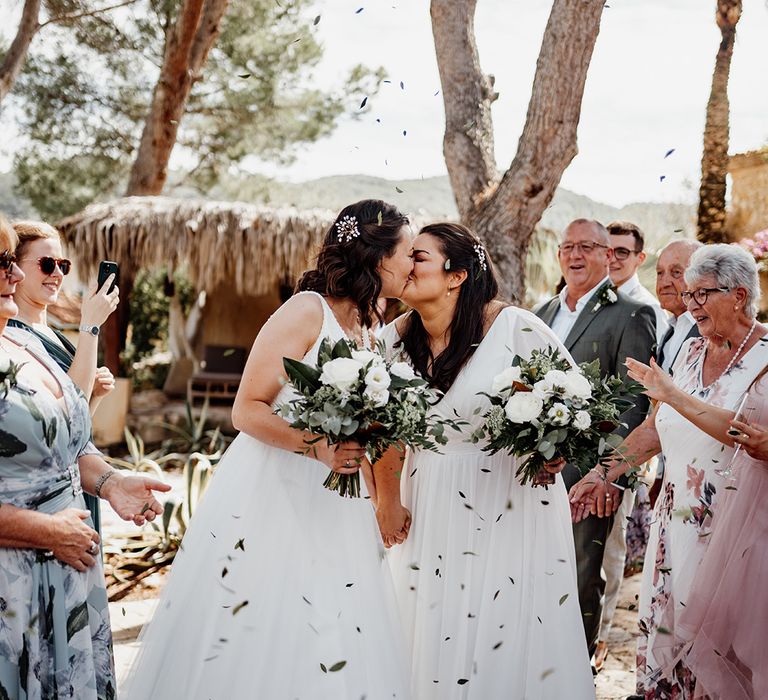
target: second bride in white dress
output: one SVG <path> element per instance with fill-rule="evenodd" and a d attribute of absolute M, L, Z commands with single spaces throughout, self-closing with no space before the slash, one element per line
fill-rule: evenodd
<path fill-rule="evenodd" d="M 516 353 L 527 359 L 533 350 L 556 346 L 565 358 L 569 355 L 551 331 L 531 313 L 496 301 L 497 286 L 490 261 L 478 240 L 466 228 L 452 224 L 427 225 L 414 240 L 414 271 L 400 299 L 415 309 L 388 326 L 383 335 L 392 352 L 401 352 L 445 394 L 434 410 L 446 417 L 459 417 L 470 423 L 461 433 L 453 432 L 442 453 L 416 452 L 402 468 L 402 501 L 412 514 L 412 526 L 405 542 L 388 552 L 401 615 L 413 663 L 411 693 L 420 700 L 595 698 L 594 689 L 578 601 L 574 547 L 567 494 L 559 474 L 548 488 L 522 486 L 515 474 L 519 461 L 502 452 L 492 456 L 466 440 L 478 426 L 489 403 L 479 392 L 490 392 L 494 376 L 510 365 Z M 400 503 L 386 480 L 387 469 L 376 469 L 380 519 L 385 535 L 391 522 L 395 533 L 403 519 Z"/>
<path fill-rule="evenodd" d="M 239 700 L 249 698 L 264 700 L 379 700 L 409 697 L 407 660 L 397 618 L 391 579 L 383 557 L 384 549 L 369 500 L 343 498 L 322 486 L 330 468 L 343 474 L 354 470 L 354 459 L 364 454 L 355 443 L 346 443 L 336 451 L 319 441 L 316 460 L 302 454 L 310 436 L 293 429 L 272 410 L 291 396 L 291 388 L 280 388 L 283 355 L 314 363 L 322 339 L 357 338 L 367 331 L 378 294 L 398 296 L 412 268 L 408 220 L 384 201 L 368 200 L 346 207 L 328 233 L 318 259 L 318 269 L 306 274 L 299 286 L 308 291 L 290 298 L 271 318 L 256 338 L 233 410 L 233 423 L 242 430 L 222 459 L 185 536 L 154 617 L 141 638 L 142 649 L 130 676 L 126 697 L 135 700 Z"/>

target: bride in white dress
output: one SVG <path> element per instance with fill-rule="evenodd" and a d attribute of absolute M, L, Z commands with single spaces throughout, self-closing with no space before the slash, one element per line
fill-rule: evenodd
<path fill-rule="evenodd" d="M 403 465 L 401 484 L 404 506 L 412 512 L 412 526 L 405 542 L 389 551 L 401 618 L 407 634 L 412 663 L 412 695 L 420 700 L 493 699 L 581 699 L 595 696 L 577 594 L 575 557 L 568 499 L 561 477 L 542 472 L 541 481 L 555 481 L 549 488 L 521 486 L 515 475 L 518 460 L 503 453 L 492 456 L 466 440 L 479 424 L 489 402 L 477 392 L 490 392 L 494 376 L 510 365 L 516 353 L 525 358 L 536 348 L 557 347 L 565 358 L 570 356 L 550 330 L 531 313 L 496 301 L 497 285 L 490 262 L 480 242 L 465 228 L 451 223 L 426 226 L 414 241 L 414 271 L 400 299 L 415 309 L 386 327 L 383 335 L 392 352 L 401 351 L 433 385 L 447 392 L 434 409 L 446 417 L 458 415 L 471 424 L 460 433 L 452 433 L 441 454 L 417 452 Z M 384 535 L 395 534 L 406 516 L 390 475 L 397 471 L 375 464 L 380 522 Z"/>
<path fill-rule="evenodd" d="M 152 622 L 142 634 L 140 655 L 131 670 L 126 697 L 136 700 L 239 700 L 253 697 L 262 700 L 343 700 L 408 698 L 408 667 L 390 576 L 371 503 L 366 498 L 346 499 L 322 487 L 329 468 L 345 474 L 355 471 L 355 458 L 365 454 L 355 442 L 334 448 L 318 442 L 317 459 L 301 456 L 311 435 L 293 429 L 272 409 L 290 397 L 291 389 L 281 387 L 283 356 L 315 362 L 321 339 L 351 337 L 360 342 L 372 323 L 377 296 L 399 296 L 412 268 L 409 220 L 384 201 L 366 200 L 344 208 L 326 236 L 315 270 L 306 274 L 298 286 L 305 291 L 292 297 L 272 316 L 256 338 L 233 409 L 233 423 L 241 431 L 221 461 L 185 537 Z"/>

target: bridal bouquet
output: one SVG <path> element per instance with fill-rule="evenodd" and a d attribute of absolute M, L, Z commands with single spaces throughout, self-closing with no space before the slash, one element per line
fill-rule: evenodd
<path fill-rule="evenodd" d="M 637 393 L 642 388 L 627 384 L 619 377 L 601 378 L 598 360 L 574 367 L 560 355 L 558 349 L 535 350 L 527 361 L 516 355 L 512 365 L 494 378 L 491 393 L 484 393 L 492 405 L 483 416 L 483 424 L 472 434 L 471 441 L 478 442 L 486 437 L 487 443 L 483 449 L 493 454 L 502 450 L 519 457 L 526 457 L 516 472 L 523 484 L 530 483 L 547 462 L 560 458 L 576 466 L 584 474 L 602 459 L 607 450 L 613 450 L 621 441 L 621 436 L 610 434 L 620 425 L 620 415 L 633 404 L 625 396 Z"/>
<path fill-rule="evenodd" d="M 330 444 L 355 440 L 365 447 L 371 462 L 376 461 L 392 444 L 437 451 L 437 444 L 446 444 L 445 427 L 456 422 L 429 415 L 429 409 L 439 398 L 406 362 L 386 362 L 381 344 L 375 350 L 358 350 L 350 340 L 342 339 L 335 343 L 326 338 L 321 343 L 316 367 L 287 357 L 283 360 L 289 383 L 300 396 L 279 407 L 279 412 L 295 428 L 315 433 L 318 437 L 309 442 L 306 453 L 310 453 L 314 444 L 324 439 Z M 332 472 L 323 484 L 329 489 L 338 491 L 341 496 L 360 497 L 359 473 L 348 475 Z"/>

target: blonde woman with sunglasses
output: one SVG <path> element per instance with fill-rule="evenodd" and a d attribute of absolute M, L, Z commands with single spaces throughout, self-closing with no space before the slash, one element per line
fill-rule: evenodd
<path fill-rule="evenodd" d="M 18 286 L 16 299 L 20 314 L 9 325 L 25 328 L 35 333 L 43 343 L 49 353 L 82 391 L 89 402 L 93 414 L 100 400 L 114 388 L 114 377 L 106 367 L 97 367 L 98 331 L 119 303 L 119 288 L 107 294 L 112 278 L 108 279 L 99 291 L 93 286 L 84 296 L 81 310 L 80 333 L 76 349 L 67 338 L 48 326 L 47 311 L 49 306 L 57 303 L 64 279 L 71 269 L 71 262 L 64 257 L 58 232 L 51 225 L 41 222 L 20 221 L 12 224 L 20 242 L 15 251 L 18 264 L 26 277 Z"/>
<path fill-rule="evenodd" d="M 8 326 L 26 330 L 35 335 L 50 356 L 83 393 L 93 414 L 102 398 L 115 388 L 114 375 L 105 367 L 97 367 L 98 330 L 119 304 L 119 291 L 117 287 L 107 294 L 112 277 L 106 280 L 101 289 L 97 290 L 94 284 L 84 296 L 81 311 L 77 348 L 64 335 L 48 326 L 47 310 L 49 306 L 57 303 L 64 278 L 71 271 L 71 262 L 64 258 L 60 238 L 56 229 L 46 223 L 22 221 L 12 225 L 19 242 L 15 250 L 16 261 L 24 276 L 17 284 L 14 297 L 18 308 L 18 316 L 8 321 Z M 85 493 L 85 502 L 90 512 L 97 532 L 101 531 L 99 498 Z M 90 452 L 101 459 L 97 449 L 91 445 Z M 102 465 L 107 470 L 105 461 Z"/>

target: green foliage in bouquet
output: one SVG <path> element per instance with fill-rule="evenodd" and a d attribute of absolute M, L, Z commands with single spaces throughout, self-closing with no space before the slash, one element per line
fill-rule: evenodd
<path fill-rule="evenodd" d="M 288 357 L 283 360 L 289 383 L 299 395 L 279 407 L 278 411 L 294 428 L 314 433 L 316 437 L 308 441 L 304 454 L 311 454 L 315 445 L 323 439 L 332 444 L 355 440 L 365 448 L 372 463 L 379 459 L 388 448 L 395 446 L 437 451 L 437 446 L 448 442 L 444 432 L 448 426 L 458 429 L 459 421 L 429 414 L 431 406 L 439 400 L 439 395 L 405 362 L 386 362 L 383 345 L 379 344 L 376 350 L 358 350 L 351 341 L 344 338 L 335 343 L 326 337 L 321 343 L 316 367 Z M 359 497 L 359 473 L 348 475 L 331 472 L 325 483 L 326 487 L 348 497 Z"/>
<path fill-rule="evenodd" d="M 615 376 L 602 378 L 598 359 L 574 368 L 555 348 L 534 350 L 527 361 L 516 355 L 511 366 L 495 377 L 491 393 L 483 392 L 492 405 L 483 415 L 483 423 L 470 438 L 475 443 L 485 440 L 484 450 L 494 454 L 503 450 L 512 455 L 524 458 L 516 473 L 524 484 L 531 482 L 546 463 L 560 458 L 575 466 L 584 474 L 615 451 L 623 438 L 613 433 L 621 424 L 621 415 L 633 405 L 628 397 L 642 392 L 641 385 Z"/>

